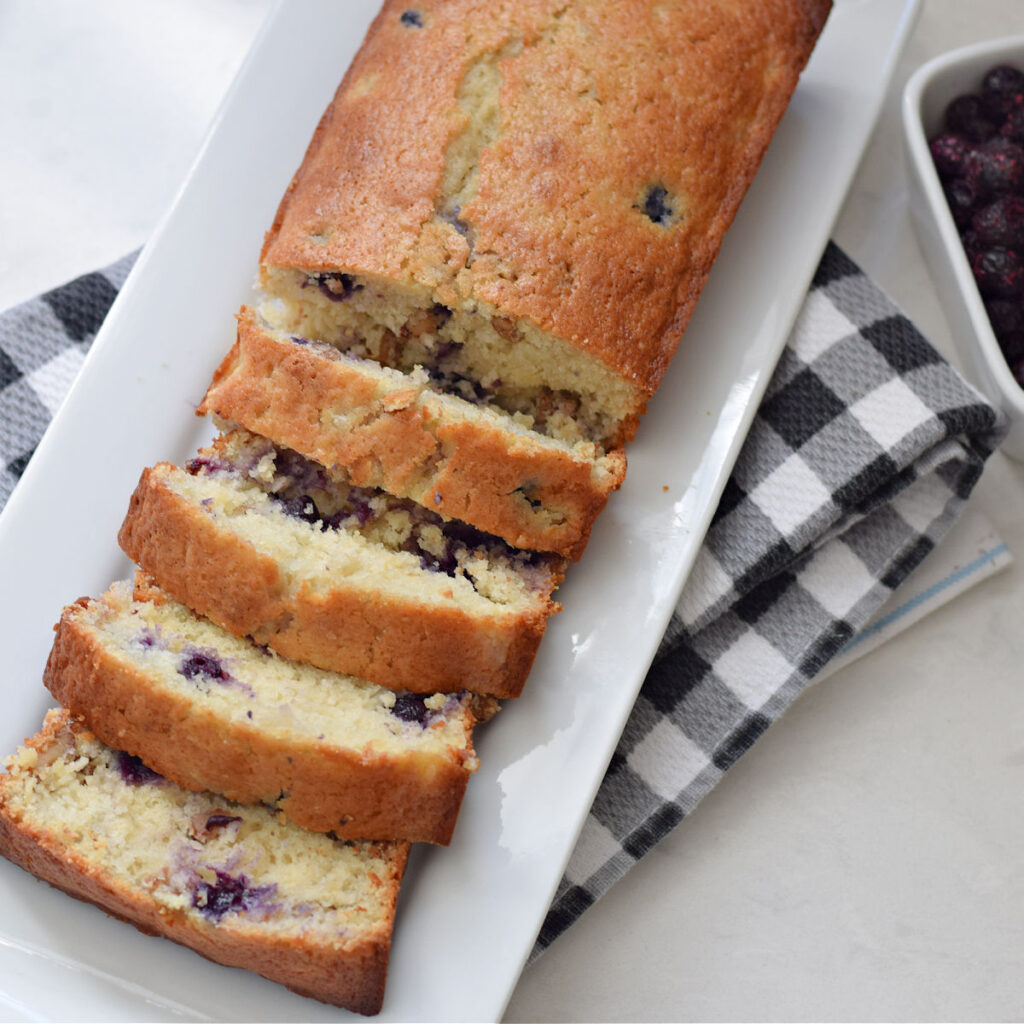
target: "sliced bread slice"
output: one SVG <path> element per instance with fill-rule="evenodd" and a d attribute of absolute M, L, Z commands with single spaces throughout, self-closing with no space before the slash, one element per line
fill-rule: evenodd
<path fill-rule="evenodd" d="M 118 538 L 125 552 L 174 596 L 238 636 L 248 635 L 290 658 L 368 679 L 387 687 L 421 693 L 471 691 L 505 698 L 520 694 L 551 613 L 558 609 L 550 594 L 563 577 L 565 562 L 558 556 L 520 551 L 463 523 L 449 521 L 415 503 L 378 491 L 353 487 L 345 477 L 265 439 L 241 430 L 223 435 L 183 468 L 163 463 L 143 473 Z"/>
<path fill-rule="evenodd" d="M 354 843 L 302 830 L 263 808 L 244 806 L 207 793 L 191 793 L 158 776 L 137 759 L 105 746 L 63 710 L 49 712 L 42 730 L 6 762 L 7 772 L 0 774 L 0 854 L 53 885 L 131 923 L 145 933 L 168 937 L 219 963 L 246 968 L 302 994 L 364 1014 L 378 1013 L 382 1003 L 397 896 L 409 849 L 407 843 Z"/>
<path fill-rule="evenodd" d="M 130 583 L 115 584 L 100 600 L 84 599 L 64 610 L 43 679 L 47 688 L 103 741 L 145 761 L 149 767 L 189 790 L 212 790 L 244 803 L 261 803 L 306 828 L 347 838 L 416 840 L 445 844 L 450 840 L 469 775 L 479 767 L 472 743 L 473 726 L 497 710 L 494 700 L 471 696 L 398 694 L 365 681 L 290 662 L 248 640 L 236 638 L 169 598 L 142 578 L 133 595 Z"/>
<path fill-rule="evenodd" d="M 437 361 L 401 372 L 355 348 L 343 353 L 332 345 L 275 329 L 248 307 L 240 313 L 237 342 L 219 368 L 200 409 L 270 438 L 328 466 L 343 468 L 357 485 L 377 487 L 499 536 L 515 547 L 556 552 L 577 560 L 583 552 L 596 518 L 625 476 L 625 456 L 619 447 L 606 451 L 592 440 L 546 436 L 536 430 L 536 417 L 515 416 L 481 402 L 468 383 L 452 393 L 439 392 Z M 546 405 L 552 425 L 559 416 L 553 398 Z"/>

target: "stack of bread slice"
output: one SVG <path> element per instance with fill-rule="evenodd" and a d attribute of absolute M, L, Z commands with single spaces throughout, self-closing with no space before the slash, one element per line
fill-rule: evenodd
<path fill-rule="evenodd" d="M 387 1 L 327 110 L 265 240 L 255 293 L 198 411 L 213 416 L 221 435 L 182 464 L 145 468 L 118 537 L 139 573 L 63 610 L 43 681 L 61 705 L 0 775 L 0 852 L 57 886 L 224 963 L 247 967 L 305 994 L 368 1014 L 380 1009 L 399 886 L 410 842 L 449 843 L 475 757 L 472 730 L 523 689 L 568 565 L 582 556 L 596 518 L 625 475 L 625 449 L 673 354 L 720 245 L 827 15 L 829 0 L 536 0 L 497 8 L 480 0 Z"/>

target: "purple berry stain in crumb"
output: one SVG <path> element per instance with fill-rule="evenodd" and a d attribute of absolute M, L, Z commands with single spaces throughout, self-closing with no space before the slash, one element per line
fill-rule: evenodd
<path fill-rule="evenodd" d="M 402 693 L 397 696 L 394 704 L 390 710 L 393 715 L 403 721 L 419 723 L 421 726 L 425 726 L 431 713 L 425 704 L 425 698 L 422 694 Z"/>
<path fill-rule="evenodd" d="M 401 24 L 408 28 L 423 28 L 423 23 L 421 12 L 415 9 L 408 9 L 401 14 L 400 19 Z"/>
<path fill-rule="evenodd" d="M 289 499 L 280 500 L 281 511 L 288 516 L 311 524 L 320 523 L 322 519 L 314 501 L 305 494 Z"/>
<path fill-rule="evenodd" d="M 232 824 L 240 823 L 243 819 L 238 816 L 229 815 L 221 813 L 213 813 L 207 819 L 205 823 L 205 829 L 209 832 L 221 829 Z"/>
<path fill-rule="evenodd" d="M 117 753 L 117 769 L 123 781 L 130 786 L 137 786 L 162 782 L 163 777 L 146 766 L 138 757 L 122 752 Z"/>
<path fill-rule="evenodd" d="M 139 634 L 137 642 L 143 647 L 150 648 L 163 649 L 166 645 L 161 636 L 159 627 L 152 627 L 147 625 L 142 627 Z"/>
<path fill-rule="evenodd" d="M 309 275 L 307 283 L 315 284 L 320 292 L 331 301 L 336 302 L 348 299 L 354 292 L 362 289 L 363 285 L 357 282 L 353 275 L 342 272 L 323 272 Z"/>
<path fill-rule="evenodd" d="M 198 456 L 189 460 L 185 464 L 185 469 L 190 475 L 195 475 L 204 470 L 211 472 L 218 472 L 231 469 L 232 467 L 228 461 L 216 458 L 212 458 L 207 456 Z"/>
<path fill-rule="evenodd" d="M 276 885 L 251 886 L 243 873 L 235 876 L 219 870 L 215 870 L 216 884 L 200 880 L 197 885 L 193 894 L 193 906 L 200 910 L 203 915 L 216 922 L 220 921 L 226 914 L 234 912 L 247 912 L 258 908 L 269 909 L 267 900 L 276 893 Z"/>
<path fill-rule="evenodd" d="M 229 681 L 231 677 L 216 654 L 211 651 L 194 648 L 187 651 L 181 661 L 178 670 L 186 679 L 193 680 L 199 678 L 219 682 Z"/>

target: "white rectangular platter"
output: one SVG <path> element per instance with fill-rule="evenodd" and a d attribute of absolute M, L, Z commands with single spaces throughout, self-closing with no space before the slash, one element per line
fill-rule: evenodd
<path fill-rule="evenodd" d="M 501 1017 L 796 313 L 876 117 L 895 58 L 912 21 L 916 0 L 838 0 L 825 33 L 726 243 L 680 351 L 631 450 L 628 479 L 599 522 L 587 553 L 559 593 L 565 610 L 552 621 L 525 694 L 478 735 L 482 769 L 472 780 L 452 847 L 416 850 L 402 893 L 383 1020 L 493 1020 Z M 290 0 L 276 8 L 243 67 L 174 206 L 137 264 L 64 404 L 0 520 L 0 646 L 6 652 L 0 754 L 6 754 L 37 729 L 50 702 L 39 681 L 60 607 L 131 572 L 114 539 L 141 468 L 163 459 L 181 461 L 210 433 L 191 413 L 233 336 L 233 315 L 249 293 L 263 234 L 320 116 L 377 7 L 377 0 Z M 149 939 L 2 863 L 0 867 L 0 1018 L 33 1020 L 332 1020 L 347 1016 L 240 971 L 218 967 L 171 943 Z"/>

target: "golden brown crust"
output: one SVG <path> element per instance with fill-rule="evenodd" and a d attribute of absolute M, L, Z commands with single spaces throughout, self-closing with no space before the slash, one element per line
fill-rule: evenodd
<path fill-rule="evenodd" d="M 44 684 L 59 702 L 76 714 L 103 743 L 143 759 L 149 767 L 185 788 L 195 791 L 211 790 L 242 803 L 273 805 L 299 826 L 352 839 L 421 841 L 446 845 L 450 840 L 468 779 L 475 761 L 472 745 L 440 755 L 411 751 L 403 758 L 372 750 L 353 752 L 325 742 L 288 744 L 287 739 L 238 722 L 227 721 L 183 696 L 155 690 L 144 672 L 105 647 L 81 619 L 83 608 L 77 604 L 64 610 L 44 674 Z"/>
<path fill-rule="evenodd" d="M 298 993 L 366 1015 L 379 1013 L 383 998 L 395 905 L 408 854 L 408 844 L 398 844 L 392 860 L 392 876 L 381 880 L 381 887 L 391 892 L 389 910 L 381 915 L 380 925 L 339 949 L 317 941 L 313 934 L 298 938 L 285 938 L 234 929 L 228 924 L 213 925 L 196 916 L 160 905 L 145 893 L 92 865 L 62 842 L 59 826 L 52 830 L 23 820 L 7 805 L 5 789 L 12 784 L 10 776 L 0 775 L 0 855 L 61 890 L 132 924 L 145 934 L 163 936 L 181 944 L 220 964 L 251 970 Z M 43 731 L 26 744 L 33 749 L 45 751 L 56 733 L 67 727 L 67 714 L 50 712 Z"/>
<path fill-rule="evenodd" d="M 178 600 L 237 636 L 249 636 L 288 658 L 333 671 L 358 676 L 391 689 L 425 693 L 470 691 L 502 698 L 518 697 L 529 673 L 549 616 L 560 607 L 549 596 L 519 613 L 475 615 L 457 606 L 396 598 L 385 591 L 341 579 L 330 592 L 320 593 L 303 583 L 296 592 L 285 589 L 277 562 L 228 530 L 161 481 L 161 473 L 175 468 L 165 463 L 143 472 L 118 537 L 122 550 Z"/>
<path fill-rule="evenodd" d="M 387 0 L 317 130 L 264 243 L 263 264 L 357 273 L 402 285 L 425 287 L 450 307 L 464 300 L 484 302 L 504 316 L 522 319 L 600 359 L 633 385 L 638 412 L 663 375 L 722 242 L 827 16 L 830 0 L 586 0 L 519 0 L 513 5 L 484 0 L 425 0 L 419 6 L 423 28 L 407 28 L 400 19 L 406 0 Z M 469 119 L 456 98 L 469 70 L 487 60 L 498 60 L 500 127 L 478 153 L 479 181 L 458 215 L 473 242 L 439 217 L 447 149 Z M 644 214 L 646 189 L 663 186 L 677 215 L 666 225 Z"/>
<path fill-rule="evenodd" d="M 260 327 L 250 309 L 241 310 L 237 343 L 222 363 L 198 412 L 217 414 L 328 466 L 341 466 L 358 486 L 377 487 L 399 496 L 411 497 L 452 518 L 460 519 L 524 549 L 555 552 L 576 560 L 583 554 L 594 521 L 625 476 L 625 458 L 620 449 L 604 457 L 606 472 L 597 475 L 590 461 L 554 445 L 545 445 L 525 434 L 511 434 L 499 425 L 444 415 L 442 401 L 428 391 L 396 386 L 386 390 L 355 361 L 337 358 L 274 336 Z M 338 419 L 344 420 L 344 428 L 332 425 Z"/>

